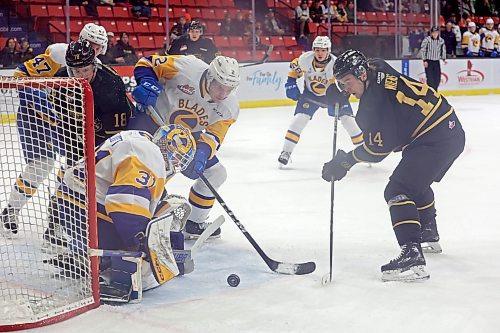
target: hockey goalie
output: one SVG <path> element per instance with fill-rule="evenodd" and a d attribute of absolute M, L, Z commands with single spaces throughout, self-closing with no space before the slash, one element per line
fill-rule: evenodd
<path fill-rule="evenodd" d="M 154 136 L 142 131 L 124 131 L 108 139 L 96 149 L 96 195 L 99 250 L 92 252 L 101 256 L 100 265 L 100 278 L 101 300 L 113 302 L 128 302 L 135 299 L 140 299 L 142 291 L 156 287 L 170 280 L 180 273 L 180 267 L 176 264 L 173 249 L 183 249 L 184 241 L 181 231 L 190 212 L 190 206 L 184 198 L 176 196 L 166 196 L 164 190 L 166 182 L 177 173 L 185 169 L 192 160 L 196 150 L 196 143 L 189 130 L 176 124 L 160 127 Z M 78 261 L 83 259 L 87 248 L 85 243 L 86 235 L 81 229 L 86 222 L 85 211 L 85 201 L 84 170 L 82 162 L 66 170 L 62 183 L 56 192 L 57 206 L 52 211 L 53 216 L 63 228 L 68 236 L 68 249 L 47 262 L 60 269 L 60 274 L 64 276 L 84 276 L 87 272 L 77 271 L 85 265 L 78 265 Z"/>

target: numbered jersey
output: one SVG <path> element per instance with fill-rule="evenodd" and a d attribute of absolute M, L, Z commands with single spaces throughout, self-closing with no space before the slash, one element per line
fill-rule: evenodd
<path fill-rule="evenodd" d="M 471 33 L 470 31 L 466 31 L 463 35 L 462 46 L 462 48 L 467 48 L 469 52 L 477 53 L 479 52 L 481 43 L 481 38 L 479 34 L 477 33 Z"/>
<path fill-rule="evenodd" d="M 499 38 L 499 33 L 495 30 L 489 30 L 485 28 L 482 28 L 480 33 L 481 39 L 481 50 L 485 51 L 490 52 L 498 48 L 500 37 Z"/>
<path fill-rule="evenodd" d="M 13 76 L 20 77 L 54 77 L 61 68 L 66 66 L 65 56 L 68 44 L 64 43 L 56 43 L 48 46 L 44 53 L 36 56 L 36 57 L 25 62 L 16 68 Z M 100 64 L 102 62 L 96 57 L 96 62 Z"/>
<path fill-rule="evenodd" d="M 325 67 L 319 68 L 315 65 L 314 51 L 309 51 L 304 53 L 298 58 L 294 59 L 290 64 L 290 70 L 288 74 L 289 77 L 296 78 L 304 77 L 304 88 L 317 96 L 324 96 L 329 86 L 335 82 L 335 78 L 333 76 L 333 64 L 336 58 L 332 54 L 330 60 Z"/>
<path fill-rule="evenodd" d="M 356 121 L 363 132 L 364 144 L 353 151 L 353 156 L 357 161 L 372 162 L 378 162 L 394 151 L 402 149 L 409 145 L 433 142 L 444 140 L 452 134 L 451 129 L 460 125 L 453 108 L 449 105 L 446 99 L 429 86 L 399 73 L 382 60 L 377 59 L 370 61 L 370 66 L 375 69 L 370 75 L 369 84 L 360 100 L 359 108 L 356 117 Z"/>
<path fill-rule="evenodd" d="M 159 147 L 152 142 L 152 137 L 148 133 L 140 131 L 124 131 L 108 139 L 96 149 L 96 195 L 98 206 L 98 222 L 103 223 L 116 223 L 136 225 L 149 222 L 155 211 L 167 181 L 167 177 L 171 177 L 173 173 L 165 162 Z M 65 171 L 64 182 L 73 192 L 85 193 L 83 182 L 85 175 L 82 168 L 78 165 Z"/>
<path fill-rule="evenodd" d="M 161 56 L 153 55 L 139 60 L 134 71 L 135 78 L 138 83 L 144 77 L 154 77 L 163 85 L 163 89 L 157 101 L 156 109 L 169 124 L 178 124 L 190 129 L 195 135 L 200 134 L 198 141 L 206 143 L 212 148 L 211 158 L 223 141 L 229 128 L 236 120 L 239 114 L 239 106 L 236 98 L 233 93 L 223 101 L 218 103 L 211 101 L 208 91 L 206 76 L 209 65 L 192 55 L 186 56 Z"/>

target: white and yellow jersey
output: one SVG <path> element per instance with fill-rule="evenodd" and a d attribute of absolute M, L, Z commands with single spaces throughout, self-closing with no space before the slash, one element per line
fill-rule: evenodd
<path fill-rule="evenodd" d="M 237 119 L 239 112 L 238 102 L 234 94 L 229 95 L 223 102 L 215 103 L 209 99 L 206 75 L 209 65 L 192 55 L 184 56 L 174 55 L 164 56 L 154 55 L 141 58 L 136 65 L 134 72 L 135 78 L 139 82 L 142 77 L 155 76 L 164 88 L 159 97 L 156 104 L 156 109 L 167 123 L 180 125 L 191 130 L 198 142 L 206 142 L 212 149 L 210 159 L 222 143 L 229 128 Z"/>
<path fill-rule="evenodd" d="M 108 139 L 96 149 L 96 181 L 97 217 L 100 222 L 141 223 L 148 223 L 153 216 L 160 200 L 166 183 L 174 172 L 167 173 L 167 167 L 160 149 L 152 140 L 152 136 L 142 131 L 123 131 Z M 85 193 L 83 178 L 85 175 L 82 168 L 77 165 L 65 171 L 64 182 L 73 192 Z"/>
<path fill-rule="evenodd" d="M 477 32 L 473 33 L 469 32 L 471 31 L 466 31 L 463 35 L 462 44 L 462 48 L 468 48 L 468 51 L 476 53 L 478 53 L 480 49 L 481 39 L 480 35 Z"/>
<path fill-rule="evenodd" d="M 314 51 L 309 51 L 302 54 L 299 58 L 295 58 L 290 64 L 290 70 L 288 74 L 289 77 L 296 78 L 304 77 L 304 85 L 307 90 L 318 96 L 323 96 L 330 85 L 334 83 L 335 79 L 333 75 L 333 65 L 336 57 L 331 54 L 331 58 L 325 67 L 319 68 L 315 66 Z"/>
<path fill-rule="evenodd" d="M 481 50 L 490 52 L 498 48 L 500 38 L 499 33 L 495 30 L 489 30 L 485 28 L 480 29 L 481 43 Z"/>
<path fill-rule="evenodd" d="M 44 53 L 39 55 L 34 58 L 27 61 L 17 67 L 14 73 L 14 76 L 21 77 L 54 77 L 58 70 L 66 65 L 65 56 L 68 44 L 64 43 L 56 43 L 48 46 Z"/>

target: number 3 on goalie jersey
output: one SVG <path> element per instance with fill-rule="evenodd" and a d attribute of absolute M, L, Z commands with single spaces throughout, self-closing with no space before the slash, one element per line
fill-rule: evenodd
<path fill-rule="evenodd" d="M 138 173 L 142 176 L 135 178 L 136 182 L 143 186 L 148 187 L 153 187 L 155 184 L 155 178 L 153 177 L 147 172 L 143 170 L 140 170 Z"/>

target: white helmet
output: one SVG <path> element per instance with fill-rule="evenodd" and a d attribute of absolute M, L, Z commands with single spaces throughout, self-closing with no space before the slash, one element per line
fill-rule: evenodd
<path fill-rule="evenodd" d="M 491 24 L 492 27 L 494 24 L 494 22 L 492 18 L 488 18 L 485 23 L 486 25 Z"/>
<path fill-rule="evenodd" d="M 207 77 L 208 87 L 214 79 L 223 85 L 235 89 L 239 86 L 240 82 L 240 71 L 238 62 L 234 59 L 229 57 L 223 56 L 218 56 L 212 60 L 210 64 L 208 70 Z"/>
<path fill-rule="evenodd" d="M 79 35 L 79 38 L 99 45 L 103 47 L 101 53 L 103 56 L 107 50 L 108 40 L 106 31 L 104 27 L 97 25 L 93 23 L 89 23 L 84 26 Z"/>
<path fill-rule="evenodd" d="M 326 36 L 317 36 L 314 40 L 312 44 L 312 48 L 315 49 L 315 48 L 328 49 L 329 53 L 331 49 L 331 43 L 330 39 Z"/>
<path fill-rule="evenodd" d="M 468 23 L 468 28 L 474 27 L 475 29 L 476 27 L 476 26 L 475 22 L 472 22 L 472 21 Z"/>

